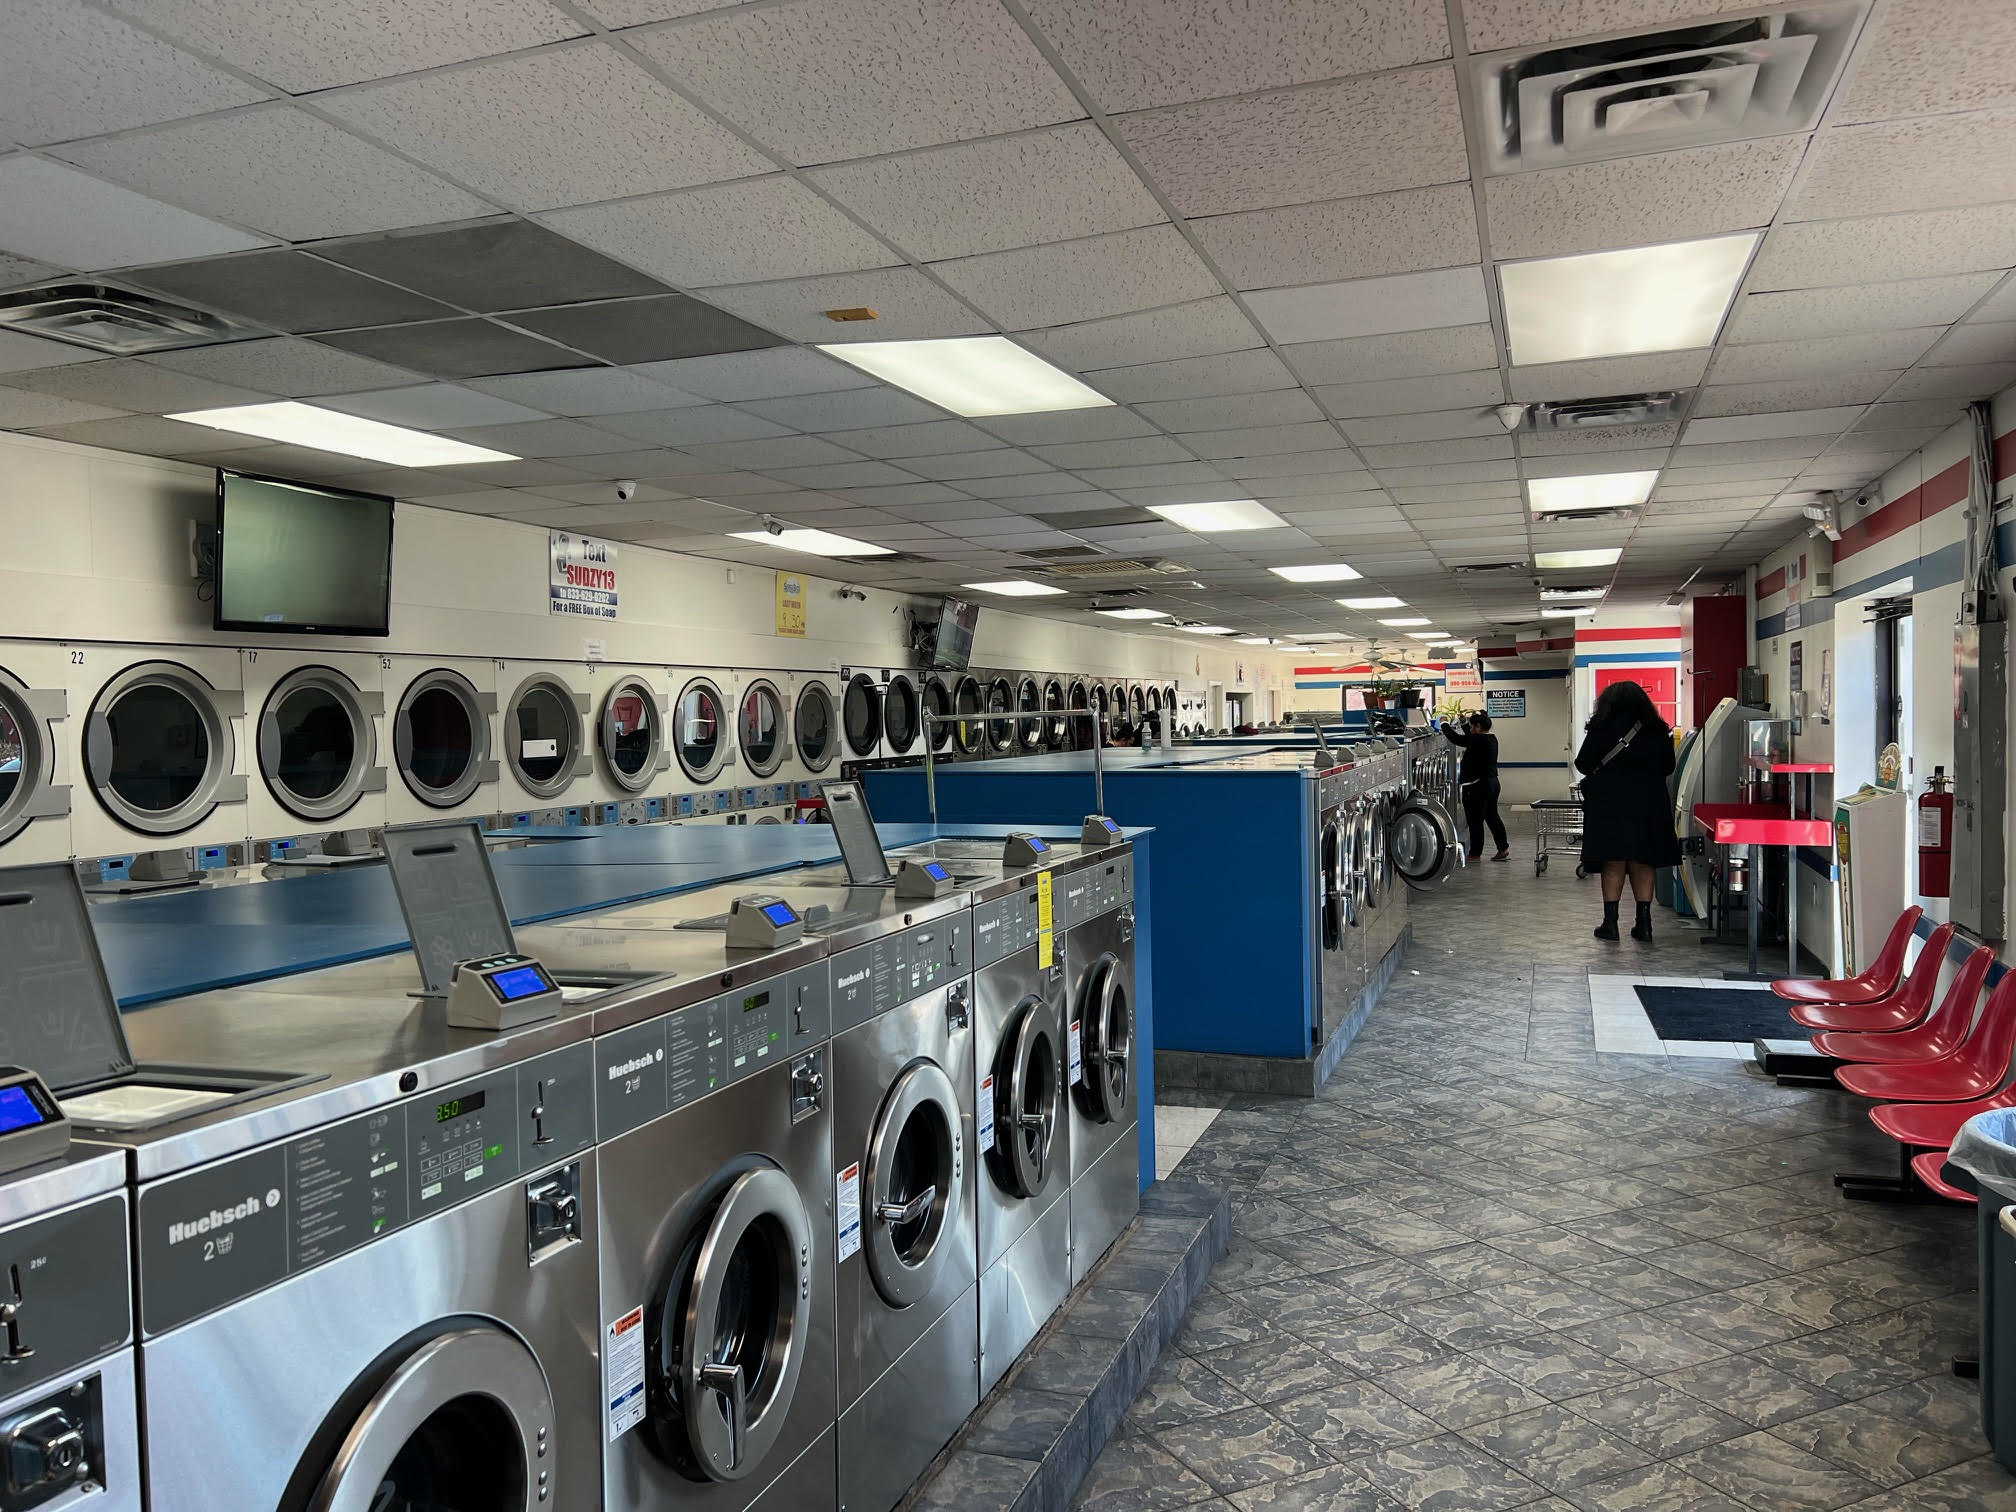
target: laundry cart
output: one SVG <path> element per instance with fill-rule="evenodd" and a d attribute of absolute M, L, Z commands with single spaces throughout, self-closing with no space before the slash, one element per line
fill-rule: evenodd
<path fill-rule="evenodd" d="M 1576 876 L 1587 875 L 1580 862 L 1584 825 L 1583 802 L 1579 789 L 1572 789 L 1567 797 L 1536 800 L 1529 805 L 1535 820 L 1534 868 L 1536 877 L 1546 872 L 1551 855 L 1565 851 L 1576 855 Z"/>

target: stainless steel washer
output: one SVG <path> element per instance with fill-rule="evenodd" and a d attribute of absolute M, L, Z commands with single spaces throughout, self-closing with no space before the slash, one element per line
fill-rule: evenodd
<path fill-rule="evenodd" d="M 1062 879 L 1061 918 L 1067 1011 L 1067 1079 L 1071 1085 L 1070 1200 L 1072 1237 L 1071 1282 L 1081 1281 L 1139 1209 L 1139 1162 L 1134 1052 L 1134 938 L 1132 846 L 1124 843 L 1099 852 Z"/>

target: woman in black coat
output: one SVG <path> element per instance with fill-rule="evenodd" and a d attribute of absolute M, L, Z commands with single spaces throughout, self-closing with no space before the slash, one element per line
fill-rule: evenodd
<path fill-rule="evenodd" d="M 1678 865 L 1680 853 L 1666 781 L 1676 765 L 1670 730 L 1639 683 L 1624 680 L 1608 686 L 1598 698 L 1574 764 L 1583 775 L 1584 833 L 1582 864 L 1586 871 L 1600 872 L 1604 904 L 1603 922 L 1593 931 L 1598 939 L 1617 941 L 1619 904 L 1627 875 L 1636 907 L 1632 938 L 1650 941 L 1654 868 Z"/>
<path fill-rule="evenodd" d="M 1444 723 L 1441 730 L 1450 741 L 1462 749 L 1459 782 L 1468 831 L 1467 857 L 1474 861 L 1481 857 L 1485 827 L 1489 828 L 1497 849 L 1491 860 L 1504 862 L 1509 854 L 1507 833 L 1498 807 L 1500 795 L 1498 738 L 1491 733 L 1492 721 L 1487 713 L 1475 710 L 1463 719 L 1464 729 L 1459 731 L 1454 723 Z"/>

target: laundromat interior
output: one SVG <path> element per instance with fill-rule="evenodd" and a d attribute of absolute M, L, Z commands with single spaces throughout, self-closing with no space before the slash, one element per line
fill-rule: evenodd
<path fill-rule="evenodd" d="M 1975 0 L 0 0 L 0 1512 L 1999 1512 L 2016 1507 L 2016 1022 L 2009 628 L 2016 594 L 2016 4 Z"/>

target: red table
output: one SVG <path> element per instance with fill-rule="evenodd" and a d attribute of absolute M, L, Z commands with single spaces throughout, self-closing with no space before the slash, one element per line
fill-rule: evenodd
<path fill-rule="evenodd" d="M 1788 848 L 1787 900 L 1788 975 L 1797 976 L 1797 848 L 1803 845 L 1832 846 L 1834 826 L 1827 820 L 1788 817 L 1773 804 L 1700 804 L 1694 805 L 1693 817 L 1717 845 L 1774 845 Z M 1758 978 L 1758 899 L 1759 869 L 1752 867 L 1748 905 L 1749 975 Z"/>

